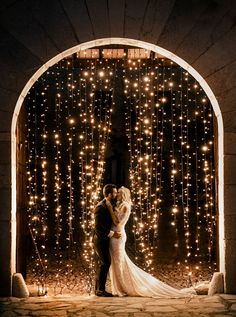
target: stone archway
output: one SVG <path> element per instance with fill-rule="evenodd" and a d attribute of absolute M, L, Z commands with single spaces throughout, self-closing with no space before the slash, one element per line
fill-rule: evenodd
<path fill-rule="evenodd" d="M 217 121 L 218 131 L 218 177 L 219 177 L 218 186 L 219 225 L 219 245 L 220 271 L 225 273 L 224 234 L 224 203 L 223 196 L 224 198 L 223 167 L 223 121 L 219 105 L 211 89 L 201 75 L 192 67 L 182 59 L 176 55 L 158 46 L 145 42 L 131 39 L 119 38 L 106 38 L 84 43 L 73 47 L 56 56 L 42 66 L 31 78 L 25 86 L 18 99 L 14 112 L 11 129 L 12 145 L 12 175 L 12 219 L 14 220 L 12 223 L 13 228 L 12 233 L 12 256 L 11 260 L 12 266 L 12 271 L 15 272 L 16 262 L 16 220 L 15 222 L 16 214 L 16 140 L 15 131 L 19 112 L 26 95 L 35 82 L 48 68 L 64 58 L 80 50 L 112 44 L 118 44 L 138 47 L 150 50 L 160 54 L 172 60 L 188 71 L 200 84 L 206 93 L 213 107 Z"/>

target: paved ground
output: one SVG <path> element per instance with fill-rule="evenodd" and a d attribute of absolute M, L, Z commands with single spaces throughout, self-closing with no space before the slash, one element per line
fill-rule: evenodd
<path fill-rule="evenodd" d="M 136 297 L 110 298 L 100 298 L 93 296 L 76 296 L 36 297 L 31 297 L 27 299 L 9 298 L 0 298 L 0 317 L 30 316 L 35 316 L 72 317 L 76 316 L 83 317 L 106 317 L 110 316 L 117 317 L 174 317 L 178 316 L 185 317 L 192 317 L 199 316 L 203 317 L 210 316 L 215 316 L 219 317 L 228 316 L 236 316 L 236 295 L 226 295 L 222 294 L 213 296 L 196 296 L 186 299 L 157 299 Z"/>

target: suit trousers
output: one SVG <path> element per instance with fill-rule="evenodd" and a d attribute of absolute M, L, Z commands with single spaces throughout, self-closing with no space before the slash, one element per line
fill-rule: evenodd
<path fill-rule="evenodd" d="M 95 236 L 94 239 L 94 248 L 98 258 L 98 261 L 96 271 L 96 279 L 95 292 L 98 291 L 105 291 L 105 286 L 110 265 L 111 265 L 111 259 L 109 249 L 109 244 L 110 240 L 109 238 L 101 239 L 100 239 Z"/>

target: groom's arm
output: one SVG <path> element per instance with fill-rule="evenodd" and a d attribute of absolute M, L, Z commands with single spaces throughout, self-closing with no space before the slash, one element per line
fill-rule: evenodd
<path fill-rule="evenodd" d="M 103 210 L 103 206 L 99 205 L 95 208 L 94 218 L 95 224 L 95 232 L 96 232 L 98 236 L 102 237 L 106 237 L 109 235 L 110 231 L 110 227 L 108 226 L 107 225 L 107 219 L 106 212 L 107 211 Z"/>

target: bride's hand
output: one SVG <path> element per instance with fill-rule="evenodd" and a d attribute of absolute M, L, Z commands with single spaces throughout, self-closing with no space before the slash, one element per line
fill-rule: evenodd
<path fill-rule="evenodd" d="M 117 216 L 113 213 L 112 218 L 114 224 L 117 225 L 119 224 L 119 220 Z"/>

